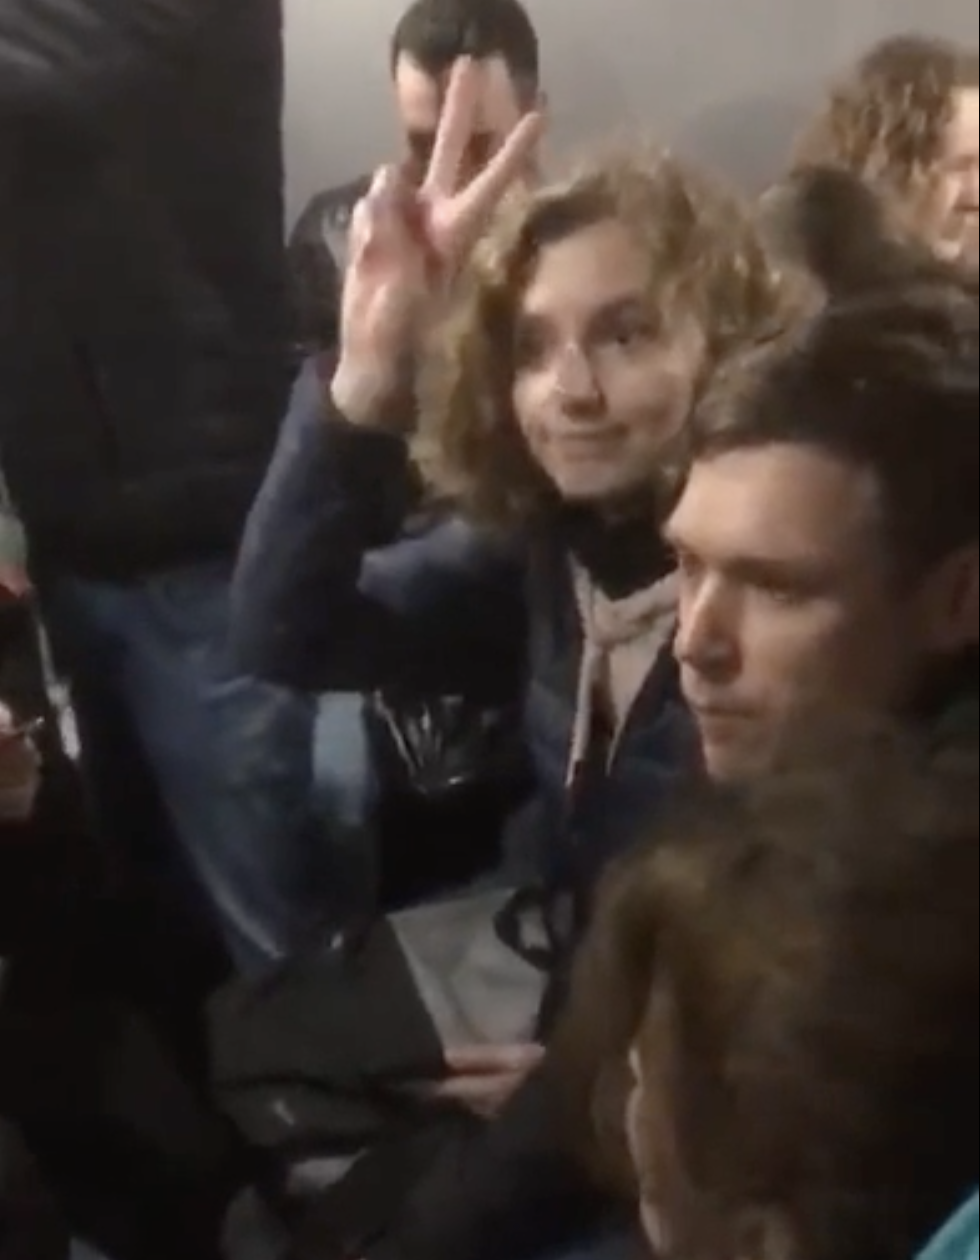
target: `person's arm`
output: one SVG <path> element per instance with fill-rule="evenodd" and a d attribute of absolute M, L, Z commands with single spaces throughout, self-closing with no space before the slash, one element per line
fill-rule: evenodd
<path fill-rule="evenodd" d="M 422 1176 L 389 1234 L 367 1250 L 365 1260 L 503 1260 L 507 1257 L 541 1255 L 589 1236 L 615 1208 L 594 1190 L 574 1158 L 564 1152 L 559 1114 L 560 1092 L 546 1064 L 526 1082 L 496 1119 L 446 1148 Z"/>
<path fill-rule="evenodd" d="M 98 120 L 103 109 L 112 106 L 133 91 L 139 91 L 176 55 L 197 27 L 209 20 L 224 0 L 4 0 L 0 8 L 0 119 L 19 116 L 75 125 Z M 233 7 L 225 3 L 224 8 L 232 15 Z"/>
<path fill-rule="evenodd" d="M 68 1260 L 70 1249 L 67 1228 L 55 1198 L 43 1180 L 38 1166 L 26 1147 L 19 1131 L 4 1120 L 0 1120 L 0 1260 Z"/>
<path fill-rule="evenodd" d="M 397 166 L 380 169 L 353 217 L 351 254 L 342 294 L 339 349 L 322 418 L 297 415 L 287 427 L 246 533 L 234 598 L 234 643 L 241 666 L 312 688 L 364 690 L 395 682 L 427 690 L 471 689 L 487 670 L 488 658 L 509 635 L 524 642 L 523 585 L 511 564 L 473 557 L 467 582 L 456 564 L 450 582 L 436 581 L 436 559 L 414 587 L 412 605 L 387 601 L 381 591 L 362 582 L 366 552 L 395 541 L 398 521 L 410 479 L 404 439 L 415 417 L 392 407 L 417 361 L 419 331 L 428 326 L 450 276 L 454 275 L 501 200 L 526 166 L 544 125 L 539 114 L 522 116 L 480 175 L 470 183 L 460 180 L 457 139 L 472 130 L 468 62 L 454 70 L 429 171 L 419 187 L 409 183 Z M 449 679 L 457 662 L 466 665 L 455 686 Z M 490 591 L 490 599 L 477 599 L 477 590 Z"/>
<path fill-rule="evenodd" d="M 447 522 L 416 538 L 401 537 L 404 524 L 417 500 L 404 440 L 390 433 L 351 426 L 327 402 L 312 361 L 300 375 L 274 458 L 247 524 L 232 589 L 231 649 L 236 665 L 244 671 L 302 690 L 368 690 L 385 686 L 472 692 L 484 672 L 510 673 L 514 684 L 524 649 L 523 588 L 516 560 L 457 522 Z"/>

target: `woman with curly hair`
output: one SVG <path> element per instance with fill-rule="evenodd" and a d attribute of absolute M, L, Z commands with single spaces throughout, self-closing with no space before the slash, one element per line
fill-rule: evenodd
<path fill-rule="evenodd" d="M 824 105 L 802 131 L 795 146 L 794 166 L 834 166 L 856 175 L 884 200 L 892 213 L 946 259 L 977 268 L 980 143 L 978 136 L 978 49 L 919 35 L 902 35 L 878 43 L 832 89 Z"/>
<path fill-rule="evenodd" d="M 785 752 L 780 766 L 734 792 L 701 794 L 609 876 L 581 955 L 565 1022 L 554 1043 L 583 1150 L 599 1175 L 639 1203 L 644 1231 L 658 1260 L 910 1260 L 935 1237 L 922 1259 L 967 1260 L 976 1244 L 976 1208 L 977 1158 L 978 960 L 976 951 L 978 850 L 977 749 L 932 759 L 889 733 L 843 731 Z"/>
<path fill-rule="evenodd" d="M 437 1161 L 395 1228 L 394 1254 L 461 1260 L 484 1253 L 488 1236 L 501 1256 L 528 1255 L 595 1223 L 596 1201 L 570 1184 L 550 1129 L 551 1096 L 522 1086 L 540 1058 L 597 873 L 612 854 L 628 846 L 678 776 L 697 760 L 697 744 L 678 692 L 671 648 L 675 608 L 673 563 L 658 534 L 671 493 L 671 448 L 718 359 L 783 319 L 782 287 L 740 199 L 665 152 L 594 161 L 567 180 L 531 188 L 521 184 L 541 126 L 536 115 L 523 115 L 484 171 L 467 183 L 458 176 L 475 120 L 475 66 L 464 62 L 453 75 L 428 173 L 419 187 L 397 169 L 381 170 L 353 219 L 338 363 L 322 366 L 323 413 L 289 457 L 247 535 L 237 578 L 236 644 L 252 669 L 313 689 L 367 691 L 377 688 L 470 688 L 500 637 L 519 630 L 526 741 L 534 768 L 535 798 L 506 837 L 512 867 L 500 912 L 466 930 L 533 973 L 533 1002 L 490 1026 L 462 963 L 474 950 L 454 935 L 449 1000 L 431 1004 L 442 1050 L 433 1069 L 438 1099 L 493 1118 L 466 1146 Z M 419 539 L 416 578 L 385 583 L 383 551 L 423 500 L 447 502 L 480 532 L 482 565 L 437 562 Z M 468 1192 L 458 1195 L 460 1160 Z"/>
<path fill-rule="evenodd" d="M 766 329 L 775 315 L 778 286 L 743 209 L 730 195 L 667 153 L 600 161 L 571 178 L 519 199 L 501 217 L 461 278 L 446 319 L 437 326 L 419 383 L 419 413 L 412 451 L 426 487 L 476 522 L 521 541 L 531 576 L 528 605 L 534 687 L 557 693 L 550 713 L 560 721 L 537 744 L 542 785 L 557 805 L 570 790 L 601 830 L 625 829 L 651 805 L 670 759 L 671 674 L 666 662 L 674 611 L 672 560 L 658 539 L 658 526 L 671 494 L 672 446 L 713 366 L 732 349 Z M 617 795 L 617 813 L 607 813 L 609 792 Z"/>
<path fill-rule="evenodd" d="M 416 189 L 396 170 L 382 170 L 354 218 L 339 362 L 324 369 L 323 416 L 262 513 L 262 533 L 247 536 L 239 565 L 237 639 L 259 671 L 317 688 L 367 690 L 394 683 L 424 690 L 433 668 L 444 691 L 454 663 L 465 687 L 492 639 L 518 620 L 525 621 L 526 726 L 541 802 L 536 838 L 544 842 L 549 874 L 575 860 L 591 874 L 663 794 L 664 783 L 692 753 L 675 693 L 669 648 L 674 609 L 671 559 L 657 533 L 671 490 L 671 446 L 716 361 L 783 318 L 783 290 L 757 235 L 751 212 L 726 190 L 663 151 L 594 162 L 567 180 L 531 190 L 512 186 L 534 135 L 535 116 L 525 116 L 494 162 L 471 185 L 457 189 L 455 168 L 467 131 L 465 80 L 454 81 L 428 178 Z M 445 500 L 482 530 L 490 560 L 480 576 L 428 569 L 413 591 L 413 611 L 428 604 L 424 630 L 406 612 L 406 590 L 390 591 L 368 554 L 392 541 L 421 500 Z M 506 192 L 511 195 L 477 249 L 471 247 Z"/>
<path fill-rule="evenodd" d="M 723 355 L 759 334 L 773 318 L 777 284 L 742 204 L 727 190 L 667 152 L 654 150 L 602 157 L 561 181 L 513 200 L 476 252 L 432 338 L 420 385 L 419 421 L 413 449 L 427 485 L 484 524 L 525 533 L 559 524 L 568 507 L 592 511 L 611 522 L 639 519 L 646 528 L 657 519 L 657 494 L 669 494 L 670 459 L 664 457 L 709 372 Z"/>

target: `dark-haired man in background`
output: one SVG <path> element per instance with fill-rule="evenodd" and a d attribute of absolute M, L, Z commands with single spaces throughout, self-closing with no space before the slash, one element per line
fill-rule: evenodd
<path fill-rule="evenodd" d="M 518 0 L 415 0 L 399 19 L 391 36 L 389 55 L 395 110 L 404 145 L 403 160 L 421 176 L 428 164 L 451 71 L 462 57 L 477 62 L 481 78 L 476 126 L 470 139 L 464 175 L 483 166 L 514 125 L 516 111 L 528 111 L 540 104 L 538 38 L 528 14 Z M 317 808 L 329 836 L 342 842 L 348 858 L 346 900 L 361 901 L 371 876 L 363 859 L 370 845 L 368 821 L 378 788 L 363 718 L 362 696 L 336 693 L 320 700 L 314 746 L 314 774 Z M 314 196 L 298 219 L 289 243 L 289 266 L 302 350 L 311 355 L 334 348 L 348 225 L 356 203 L 368 190 L 370 176 Z M 248 538 L 258 536 L 293 447 L 307 427 L 319 425 L 319 388 L 312 361 L 300 375 L 272 469 L 251 519 Z M 470 561 L 471 530 L 463 523 L 450 519 L 431 525 L 444 539 L 444 556 L 465 582 Z M 412 583 L 420 579 L 411 538 L 403 547 L 387 548 L 374 559 L 380 571 L 403 573 L 405 598 L 410 601 Z M 244 629 L 249 610 L 241 609 L 240 621 Z M 427 536 L 430 526 L 423 526 L 419 536 Z"/>
<path fill-rule="evenodd" d="M 451 68 L 463 56 L 479 61 L 484 79 L 480 106 L 481 122 L 470 143 L 469 162 L 481 167 L 509 128 L 514 95 L 525 110 L 539 104 L 539 46 L 533 24 L 519 0 L 494 0 L 476 5 L 470 0 L 414 0 L 395 25 L 390 44 L 390 70 L 397 124 L 404 141 L 404 160 L 420 174 L 427 168 Z M 334 344 L 338 273 L 344 266 L 347 232 L 355 205 L 367 193 L 371 175 L 363 175 L 350 182 L 314 195 L 300 215 L 290 237 L 290 269 L 299 311 L 301 336 L 309 349 Z"/>

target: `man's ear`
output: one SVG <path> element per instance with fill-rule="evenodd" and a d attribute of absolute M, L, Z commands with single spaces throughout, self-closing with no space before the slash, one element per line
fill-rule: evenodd
<path fill-rule="evenodd" d="M 927 579 L 923 592 L 923 606 L 925 639 L 930 650 L 941 655 L 954 655 L 977 645 L 980 637 L 980 546 L 975 542 L 956 550 L 938 565 Z"/>

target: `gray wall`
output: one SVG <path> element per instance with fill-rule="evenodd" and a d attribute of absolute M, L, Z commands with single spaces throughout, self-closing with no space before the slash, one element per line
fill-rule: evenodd
<path fill-rule="evenodd" d="M 526 0 L 539 29 L 545 60 L 545 83 L 553 108 L 552 144 L 559 150 L 609 133 L 653 135 L 756 183 L 775 171 L 798 118 L 829 75 L 882 35 L 915 28 L 977 41 L 977 0 Z M 291 218 L 313 190 L 351 179 L 392 156 L 394 139 L 387 86 L 388 33 L 408 0 L 286 0 L 287 81 L 286 125 L 288 208 Z"/>

